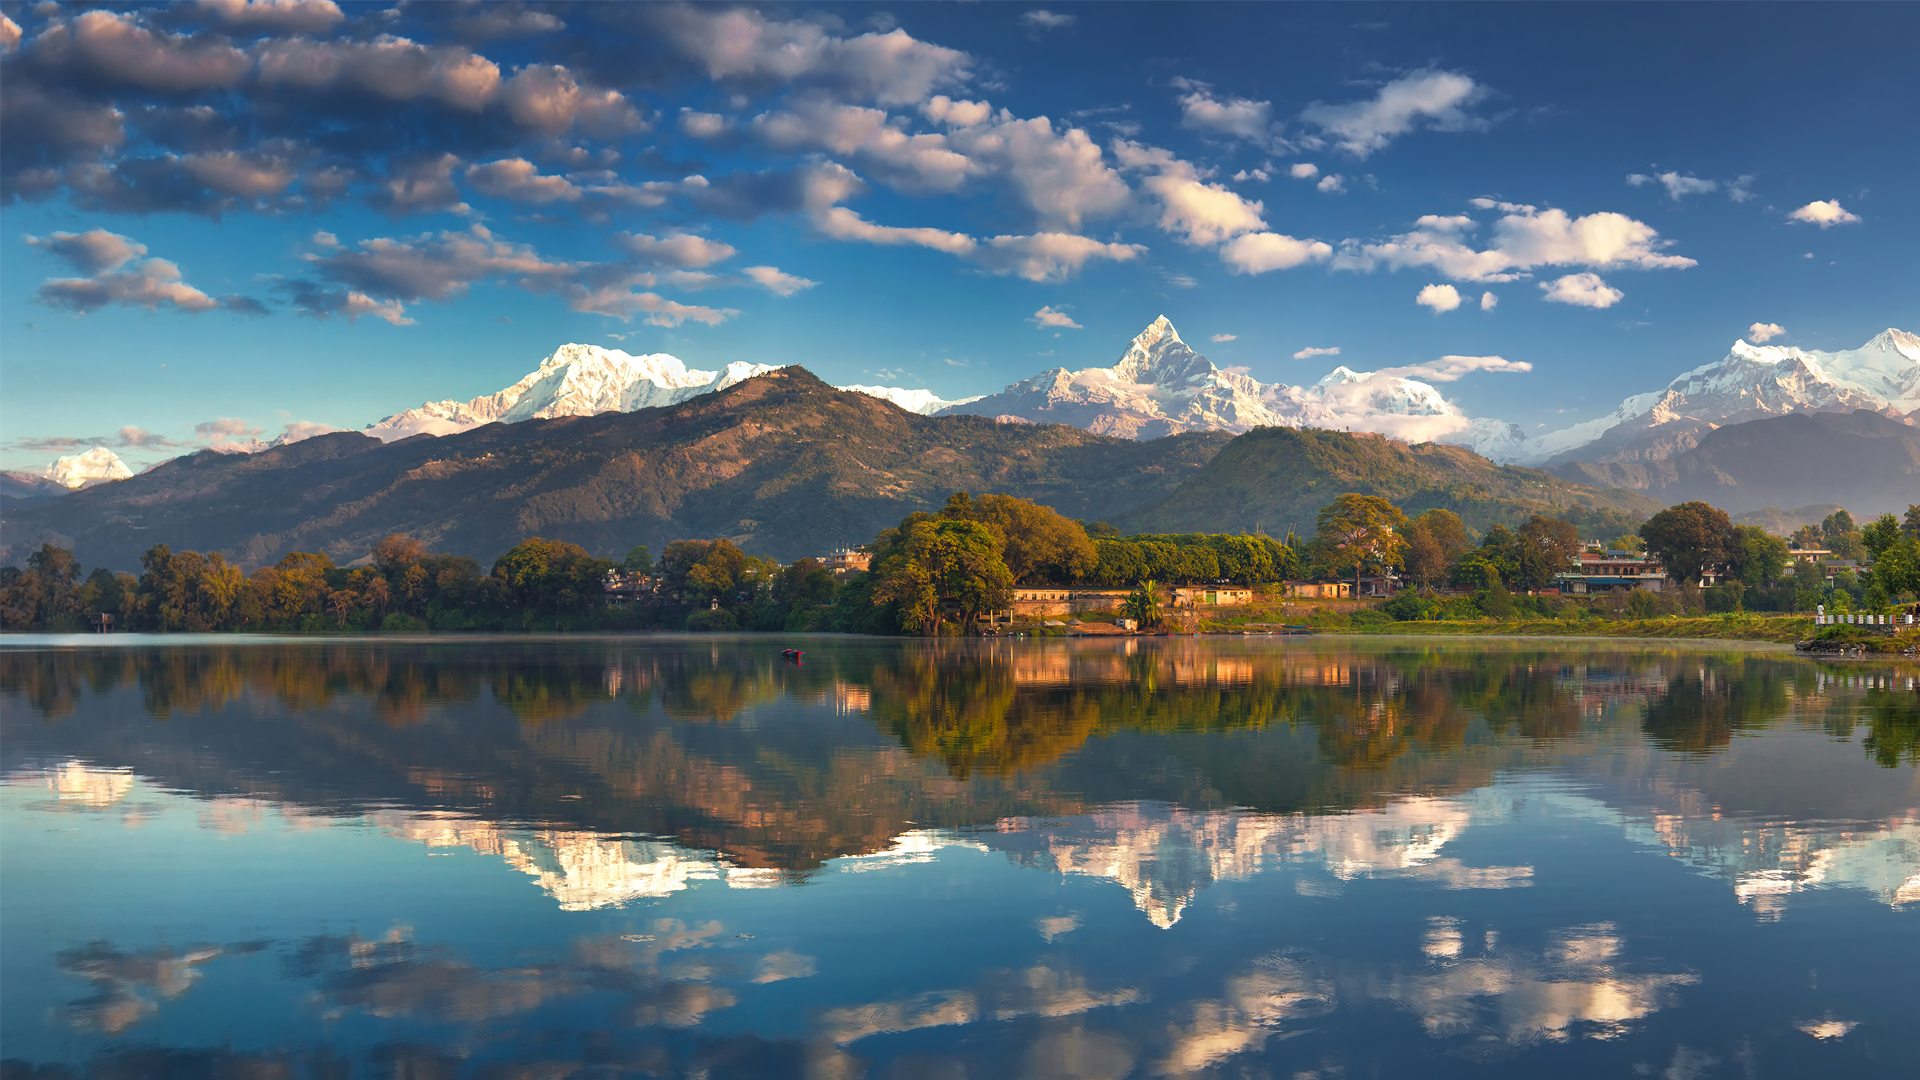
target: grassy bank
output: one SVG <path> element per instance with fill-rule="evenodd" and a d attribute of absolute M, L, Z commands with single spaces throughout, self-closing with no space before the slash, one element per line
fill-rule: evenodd
<path fill-rule="evenodd" d="M 1755 641 L 1790 644 L 1807 638 L 1814 629 L 1811 617 L 1796 615 L 1737 613 L 1690 616 L 1663 616 L 1649 619 L 1573 618 L 1535 618 L 1396 621 L 1365 612 L 1357 616 L 1320 615 L 1308 621 L 1317 630 L 1366 634 L 1576 636 L 1657 639 L 1707 639 Z"/>

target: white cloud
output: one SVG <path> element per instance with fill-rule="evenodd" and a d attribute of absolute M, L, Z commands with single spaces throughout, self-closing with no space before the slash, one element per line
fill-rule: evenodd
<path fill-rule="evenodd" d="M 91 274 L 113 269 L 147 253 L 146 246 L 125 236 L 96 227 L 80 234 L 57 231 L 47 237 L 27 236 L 24 241 L 30 246 L 43 249 L 68 262 L 78 273 Z"/>
<path fill-rule="evenodd" d="M 794 83 L 823 86 L 883 104 L 902 105 L 926 100 L 936 88 L 963 84 L 971 75 L 971 59 L 966 53 L 920 41 L 900 29 L 841 38 L 810 19 L 781 20 L 747 9 L 684 5 L 663 5 L 647 10 L 666 43 L 702 67 L 710 78 L 727 81 Z"/>
<path fill-rule="evenodd" d="M 1186 80 L 1179 80 L 1188 90 L 1178 98 L 1182 111 L 1182 126 L 1190 129 L 1215 132 L 1249 140 L 1266 140 L 1272 131 L 1271 104 L 1267 101 L 1236 97 L 1217 98 L 1207 85 Z"/>
<path fill-rule="evenodd" d="M 1312 163 L 1300 162 L 1289 166 L 1289 175 L 1295 179 L 1311 179 L 1318 175 L 1319 171 L 1318 166 Z"/>
<path fill-rule="evenodd" d="M 971 127 L 984 123 L 993 116 L 992 106 L 987 101 L 957 100 L 944 95 L 936 95 L 920 106 L 922 113 L 931 120 L 952 127 Z"/>
<path fill-rule="evenodd" d="M 1466 110 L 1486 96 L 1486 90 L 1464 74 L 1424 69 L 1389 82 L 1372 98 L 1341 104 L 1313 103 L 1301 112 L 1301 119 L 1322 129 L 1342 151 L 1363 158 L 1389 144 L 1394 139 L 1423 126 L 1434 131 L 1455 132 L 1485 127 L 1485 121 Z"/>
<path fill-rule="evenodd" d="M 518 202 L 541 204 L 579 199 L 582 193 L 570 180 L 561 176 L 541 174 L 535 164 L 523 158 L 511 158 L 469 166 L 465 171 L 466 180 L 481 193 Z"/>
<path fill-rule="evenodd" d="M 1462 299 L 1458 290 L 1452 284 L 1434 284 L 1430 283 L 1422 288 L 1416 296 L 1416 303 L 1430 308 L 1437 313 L 1451 312 L 1461 306 Z"/>
<path fill-rule="evenodd" d="M 1083 329 L 1081 325 L 1065 312 L 1049 306 L 1043 306 L 1028 319 L 1037 327 L 1044 329 Z"/>
<path fill-rule="evenodd" d="M 1460 281 L 1499 282 L 1515 280 L 1542 266 L 1629 267 L 1639 269 L 1670 269 L 1697 266 L 1694 259 L 1667 253 L 1669 245 L 1651 226 L 1616 212 L 1602 212 L 1574 217 L 1556 208 L 1539 209 L 1526 205 L 1477 198 L 1472 204 L 1481 208 L 1499 208 L 1506 212 L 1494 224 L 1487 248 L 1478 248 L 1464 239 L 1460 217 L 1423 216 L 1413 231 L 1376 242 L 1347 242 L 1335 264 L 1338 269 L 1368 270 L 1382 264 L 1392 268 L 1428 267 Z"/>
<path fill-rule="evenodd" d="M 1209 340 L 1214 343 L 1227 343 L 1238 340 L 1238 336 L 1233 333 L 1223 333 L 1212 334 Z"/>
<path fill-rule="evenodd" d="M 1383 368 L 1375 374 L 1418 379 L 1433 382 L 1454 382 L 1469 374 L 1484 373 L 1529 373 L 1534 366 L 1529 362 L 1509 360 L 1498 355 L 1480 356 L 1453 355 L 1449 354 L 1430 361 L 1397 367 Z"/>
<path fill-rule="evenodd" d="M 1780 324 L 1769 322 L 1753 322 L 1747 330 L 1749 339 L 1756 344 L 1766 342 L 1785 335 L 1788 331 Z"/>
<path fill-rule="evenodd" d="M 1479 301 L 1479 306 L 1482 311 L 1491 311 L 1498 305 L 1498 298 L 1496 294 L 1490 291 L 1483 291 Z"/>
<path fill-rule="evenodd" d="M 1087 263 L 1093 261 L 1129 262 L 1147 251 L 1142 245 L 1103 242 L 1075 234 L 1056 232 L 1042 232 L 1029 235 L 1002 235 L 989 238 L 976 256 L 976 261 L 996 274 L 1014 274 L 1029 281 L 1054 282 L 1073 276 Z"/>
<path fill-rule="evenodd" d="M 1610 286 L 1597 274 L 1586 272 L 1566 275 L 1549 282 L 1539 283 L 1547 301 L 1599 309 L 1611 307 L 1623 298 L 1624 293 Z"/>
<path fill-rule="evenodd" d="M 1332 347 L 1305 347 L 1292 354 L 1292 358 L 1298 360 L 1310 359 L 1323 356 L 1337 356 L 1341 354 L 1341 347 L 1336 346 Z"/>
<path fill-rule="evenodd" d="M 247 29 L 300 33 L 317 33 L 327 30 L 345 16 L 334 0 L 198 0 L 198 9 L 209 13 L 222 23 Z"/>
<path fill-rule="evenodd" d="M 650 263 L 689 269 L 701 269 L 732 257 L 737 251 L 732 245 L 692 234 L 678 233 L 660 237 L 638 233 L 620 233 L 614 239 L 614 243 L 623 250 Z"/>
<path fill-rule="evenodd" d="M 1334 252 L 1331 246 L 1321 241 L 1299 239 L 1288 235 L 1270 232 L 1257 232 L 1241 235 L 1221 249 L 1221 259 L 1237 273 L 1256 274 L 1293 268 L 1306 263 L 1328 260 Z"/>
<path fill-rule="evenodd" d="M 750 280 L 778 296 L 787 297 L 818 285 L 816 281 L 782 271 L 772 266 L 759 265 L 746 267 L 741 272 Z"/>
<path fill-rule="evenodd" d="M 1206 182 L 1195 167 L 1162 148 L 1148 146 L 1122 139 L 1112 143 L 1116 158 L 1124 168 L 1154 171 L 1140 185 L 1160 202 L 1163 210 L 1158 226 L 1164 231 L 1182 238 L 1185 243 L 1197 246 L 1218 244 L 1240 234 L 1264 228 L 1263 203 L 1244 198 L 1220 185 Z"/>
<path fill-rule="evenodd" d="M 1719 188 L 1718 182 L 1672 171 L 1649 174 L 1634 173 L 1627 176 L 1627 184 L 1637 187 L 1657 183 L 1663 187 L 1670 199 L 1677 201 L 1689 195 L 1712 193 Z"/>
<path fill-rule="evenodd" d="M 1329 174 L 1322 177 L 1315 186 L 1320 191 L 1324 193 L 1344 193 L 1344 178 L 1337 174 Z"/>
<path fill-rule="evenodd" d="M 1077 15 L 1058 13 L 1043 9 L 1037 9 L 1023 13 L 1020 18 L 1021 22 L 1031 29 L 1039 31 L 1061 29 L 1074 25 L 1077 21 Z"/>
<path fill-rule="evenodd" d="M 81 233 L 56 232 L 47 237 L 28 236 L 25 241 L 66 261 L 82 276 L 47 280 L 36 293 L 43 303 L 84 315 L 111 305 L 140 307 L 150 311 L 166 306 L 195 314 L 216 309 L 221 304 L 206 293 L 184 282 L 177 264 L 163 258 L 146 258 L 147 247 L 125 236 L 97 228 Z M 257 301 L 246 301 L 256 314 L 260 309 Z"/>
<path fill-rule="evenodd" d="M 941 251 L 954 255 L 969 255 L 979 246 L 972 236 L 928 227 L 903 227 L 879 225 L 868 221 L 855 211 L 845 207 L 832 207 L 815 218 L 816 228 L 831 238 L 885 246 L 919 246 Z"/>
<path fill-rule="evenodd" d="M 820 99 L 808 99 L 785 111 L 765 112 L 751 119 L 750 130 L 765 143 L 783 150 L 816 149 L 859 159 L 890 182 L 909 189 L 952 191 L 978 169 L 966 155 L 953 149 L 944 133 L 909 133 L 883 109 L 835 103 Z"/>
<path fill-rule="evenodd" d="M 1861 219 L 1858 215 L 1846 210 L 1835 200 L 1817 200 L 1808 203 L 1786 215 L 1792 221 L 1813 224 L 1823 229 L 1837 225 L 1858 223 Z"/>
<path fill-rule="evenodd" d="M 1270 181 L 1272 176 L 1266 167 L 1241 168 L 1233 174 L 1232 179 L 1237 182 L 1253 181 L 1263 183 Z"/>
<path fill-rule="evenodd" d="M 693 137 L 703 139 L 713 139 L 723 134 L 730 128 L 730 122 L 725 115 L 686 108 L 682 108 L 679 115 L 679 126 L 683 132 Z"/>
<path fill-rule="evenodd" d="M 1027 235 L 1000 235 L 980 240 L 966 234 L 926 227 L 897 227 L 872 223 L 847 207 L 834 207 L 814 217 L 816 228 L 832 238 L 885 246 L 922 246 L 970 260 L 996 274 L 1012 274 L 1034 282 L 1064 281 L 1092 261 L 1129 261 L 1146 252 L 1141 245 L 1103 242 L 1071 233 L 1043 232 Z"/>

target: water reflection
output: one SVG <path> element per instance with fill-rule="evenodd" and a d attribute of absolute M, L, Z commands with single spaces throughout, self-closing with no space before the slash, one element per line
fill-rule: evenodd
<path fill-rule="evenodd" d="M 1920 953 L 1920 671 L 1708 649 L 1203 641 L 983 643 L 816 642 L 796 668 L 754 641 L 680 639 L 0 650 L 0 750 L 6 981 L 40 988 L 3 1006 L 9 1078 L 30 1062 L 100 1075 L 585 1075 L 723 1073 L 1078 1075 L 1439 1070 L 1711 1072 L 1760 1044 L 1787 1070 L 1901 1060 L 1920 1045 L 1890 1022 L 1888 988 Z M 239 994 L 259 1035 L 222 1043 Z M 1720 1003 L 1762 986 L 1767 1006 L 1731 1016 Z M 105 887 L 98 906 L 68 908 L 62 890 Z M 150 889 L 165 902 L 148 908 L 115 888 Z M 74 872 L 75 840 L 104 868 Z"/>

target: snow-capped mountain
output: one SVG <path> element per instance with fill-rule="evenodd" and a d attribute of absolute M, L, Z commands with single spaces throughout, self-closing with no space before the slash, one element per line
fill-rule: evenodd
<path fill-rule="evenodd" d="M 681 359 L 666 353 L 638 355 L 574 342 L 559 348 L 522 379 L 496 393 L 464 401 L 447 400 L 427 403 L 381 419 L 365 428 L 367 434 L 389 441 L 418 434 L 446 435 L 491 423 L 635 410 L 678 403 L 693 397 L 722 390 L 754 376 L 775 370 L 778 366 L 734 361 L 719 372 L 690 368 Z M 867 386 L 842 387 L 877 397 L 915 412 L 930 413 L 954 404 L 923 390 Z"/>
<path fill-rule="evenodd" d="M 60 457 L 42 473 L 43 478 L 71 491 L 98 484 L 131 478 L 135 473 L 118 455 L 106 447 L 95 447 L 80 454 Z"/>
<path fill-rule="evenodd" d="M 1607 462 L 1658 461 L 1693 447 L 1703 435 L 1721 426 L 1790 413 L 1867 410 L 1908 418 L 1920 412 L 1920 335 L 1889 328 L 1856 349 L 1829 352 L 1786 346 L 1760 346 L 1738 339 L 1724 358 L 1683 373 L 1661 390 L 1630 396 L 1607 415 L 1526 440 L 1510 456 L 1524 462 L 1602 461 Z"/>
<path fill-rule="evenodd" d="M 1074 370 L 1058 368 L 1013 384 L 996 393 L 945 411 L 1038 422 L 1068 424 L 1105 434 L 1142 439 L 1195 430 L 1245 431 L 1262 426 L 1309 426 L 1377 432 L 1416 442 L 1470 437 L 1476 424 L 1429 383 L 1384 372 L 1360 372 L 1339 366 L 1315 383 L 1297 386 L 1263 383 L 1244 374 L 1222 370 L 1186 344 L 1164 314 L 1134 338 L 1115 366 Z"/>

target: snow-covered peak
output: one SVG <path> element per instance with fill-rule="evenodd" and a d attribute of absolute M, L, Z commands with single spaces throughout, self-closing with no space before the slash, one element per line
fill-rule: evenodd
<path fill-rule="evenodd" d="M 1364 376 L 1360 373 L 1343 365 L 1338 365 L 1318 380 L 1316 384 L 1326 386 L 1363 381 Z"/>
<path fill-rule="evenodd" d="M 448 435 L 490 423 L 621 412 L 675 404 L 706 393 L 716 392 L 777 369 L 778 365 L 733 361 L 717 372 L 691 367 L 675 355 L 660 353 L 636 355 L 595 345 L 568 342 L 540 361 L 532 372 L 500 391 L 466 401 L 449 400 L 426 403 L 384 418 L 365 429 L 367 433 L 388 441 L 419 434 Z M 975 399 L 942 400 L 928 390 L 878 386 L 841 387 L 879 398 L 909 411 L 928 414 Z"/>
<path fill-rule="evenodd" d="M 102 483 L 127 479 L 133 476 L 133 472 L 119 456 L 107 447 L 95 447 L 80 454 L 60 457 L 45 470 L 43 477 L 72 491 Z"/>
<path fill-rule="evenodd" d="M 837 388 L 842 390 L 859 393 L 887 401 L 904 410 L 923 415 L 931 415 L 945 409 L 978 401 L 978 396 L 955 400 L 941 399 L 932 390 L 917 388 L 904 388 L 851 384 Z"/>
<path fill-rule="evenodd" d="M 1872 410 L 1907 416 L 1920 409 L 1920 335 L 1890 327 L 1855 349 L 1827 351 L 1735 341 L 1724 358 L 1688 370 L 1657 391 L 1630 396 L 1606 416 L 1533 438 L 1513 456 L 1530 463 L 1587 456 L 1597 460 L 1635 460 L 1656 458 L 1694 444 L 1702 434 L 1722 425 L 1797 412 Z"/>

